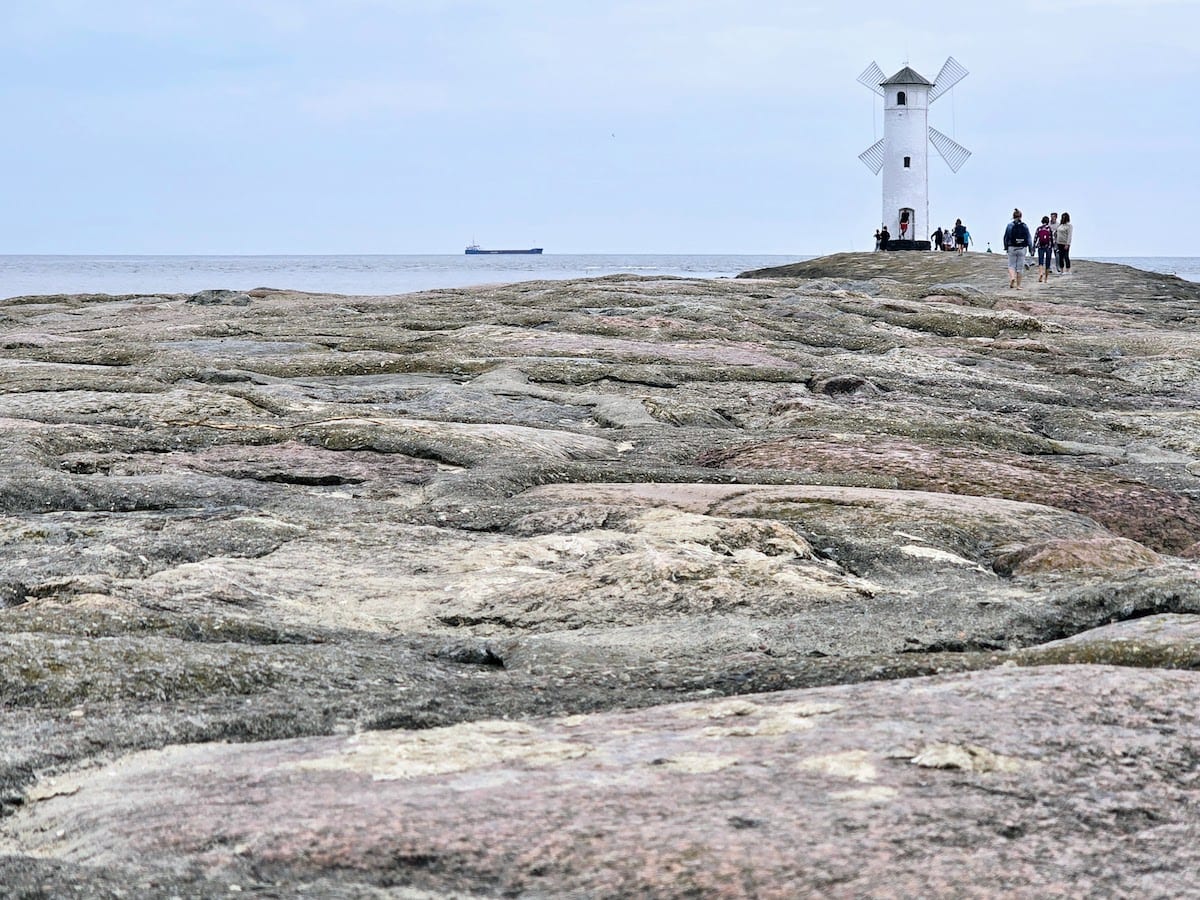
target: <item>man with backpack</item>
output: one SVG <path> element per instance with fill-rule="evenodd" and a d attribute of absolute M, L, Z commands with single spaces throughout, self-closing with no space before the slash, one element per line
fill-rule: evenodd
<path fill-rule="evenodd" d="M 1024 266 L 1024 259 L 1030 248 L 1032 240 L 1028 226 L 1022 221 L 1022 212 L 1018 209 L 1014 209 L 1012 221 L 1007 226 L 1004 234 L 1003 245 L 1007 253 L 1008 267 L 1010 278 L 1010 288 L 1020 289 L 1020 284 Z"/>
<path fill-rule="evenodd" d="M 1055 245 L 1055 235 L 1048 216 L 1043 216 L 1040 225 L 1034 233 L 1034 244 L 1037 250 L 1039 271 L 1038 282 L 1047 282 L 1054 265 Z"/>

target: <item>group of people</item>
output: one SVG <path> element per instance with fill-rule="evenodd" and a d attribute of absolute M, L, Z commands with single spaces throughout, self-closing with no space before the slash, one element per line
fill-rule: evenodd
<path fill-rule="evenodd" d="M 1013 209 L 1013 216 L 1004 233 L 1004 248 L 1007 252 L 1010 287 L 1019 289 L 1027 255 L 1031 257 L 1036 249 L 1039 282 L 1047 282 L 1052 271 L 1058 274 L 1071 274 L 1070 251 L 1073 229 L 1069 213 L 1065 212 L 1060 217 L 1056 212 L 1042 217 L 1041 222 L 1032 234 L 1027 224 L 1023 222 L 1021 210 Z"/>
<path fill-rule="evenodd" d="M 957 219 L 953 229 L 939 227 L 930 237 L 932 249 L 943 251 L 955 251 L 961 254 L 967 251 L 972 241 L 970 234 L 961 219 Z M 892 236 L 887 226 L 883 225 L 880 229 L 875 231 L 875 250 L 888 250 Z M 907 220 L 903 220 L 901 224 L 902 229 L 906 230 Z"/>
<path fill-rule="evenodd" d="M 953 229 L 938 227 L 930 237 L 933 250 L 950 251 L 955 251 L 961 255 L 967 251 L 971 242 L 971 236 L 961 219 L 957 219 Z"/>

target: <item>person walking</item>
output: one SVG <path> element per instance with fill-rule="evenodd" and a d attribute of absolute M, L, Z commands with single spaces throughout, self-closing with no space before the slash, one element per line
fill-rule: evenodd
<path fill-rule="evenodd" d="M 1062 274 L 1071 274 L 1070 249 L 1073 233 L 1073 229 L 1069 213 L 1063 212 L 1056 234 L 1056 248 Z"/>
<path fill-rule="evenodd" d="M 961 219 L 957 219 L 953 231 L 953 235 L 957 252 L 960 256 L 965 250 L 966 246 L 966 239 L 967 229 L 963 224 Z"/>
<path fill-rule="evenodd" d="M 940 225 L 930 237 L 933 244 L 932 249 L 936 251 L 941 251 L 944 234 L 944 232 Z"/>
<path fill-rule="evenodd" d="M 972 239 L 969 231 L 964 228 L 964 240 L 963 251 L 967 252 L 971 243 L 972 243 Z"/>
<path fill-rule="evenodd" d="M 1059 223 L 1058 212 L 1052 212 L 1049 217 L 1051 230 L 1056 234 Z M 1057 247 L 1057 239 L 1055 236 L 1054 243 L 1055 273 L 1061 273 L 1061 264 L 1058 258 Z"/>
<path fill-rule="evenodd" d="M 879 235 L 879 249 L 885 251 L 889 249 L 889 244 L 891 236 L 885 224 L 880 230 Z"/>
<path fill-rule="evenodd" d="M 1032 239 L 1028 227 L 1022 220 L 1022 212 L 1015 207 L 1012 214 L 1012 220 L 1005 229 L 1003 241 L 1003 245 L 1007 255 L 1008 270 L 1010 277 L 1010 288 L 1020 289 L 1025 257 L 1032 243 Z"/>
<path fill-rule="evenodd" d="M 1048 282 L 1054 263 L 1054 257 L 1056 249 L 1053 230 L 1050 226 L 1050 220 L 1048 216 L 1043 216 L 1041 222 L 1034 235 L 1034 242 L 1037 252 L 1039 271 L 1038 282 Z"/>
<path fill-rule="evenodd" d="M 880 250 L 880 230 L 876 229 L 874 233 L 874 250 L 876 251 Z"/>

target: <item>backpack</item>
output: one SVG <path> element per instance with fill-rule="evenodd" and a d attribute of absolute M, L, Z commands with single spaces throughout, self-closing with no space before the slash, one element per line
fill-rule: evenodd
<path fill-rule="evenodd" d="M 1037 247 L 1042 248 L 1049 248 L 1053 243 L 1053 232 L 1049 225 L 1043 224 L 1037 229 L 1035 237 Z"/>
<path fill-rule="evenodd" d="M 1008 245 L 1015 247 L 1026 247 L 1029 242 L 1029 234 L 1027 226 L 1022 222 L 1013 222 L 1009 224 Z"/>

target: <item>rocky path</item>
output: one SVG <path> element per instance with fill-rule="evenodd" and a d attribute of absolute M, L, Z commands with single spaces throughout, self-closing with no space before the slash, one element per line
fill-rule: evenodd
<path fill-rule="evenodd" d="M 283 897 L 580 896 L 1029 896 L 1062 878 L 1062 895 L 1188 896 L 1197 864 L 1197 703 L 1200 686 L 1200 284 L 1082 260 L 1071 277 L 1011 290 L 999 255 L 842 254 L 722 282 L 621 276 L 381 297 L 317 296 L 270 289 L 177 296 L 19 298 L 0 305 L 0 897 L 204 897 L 235 892 Z"/>

